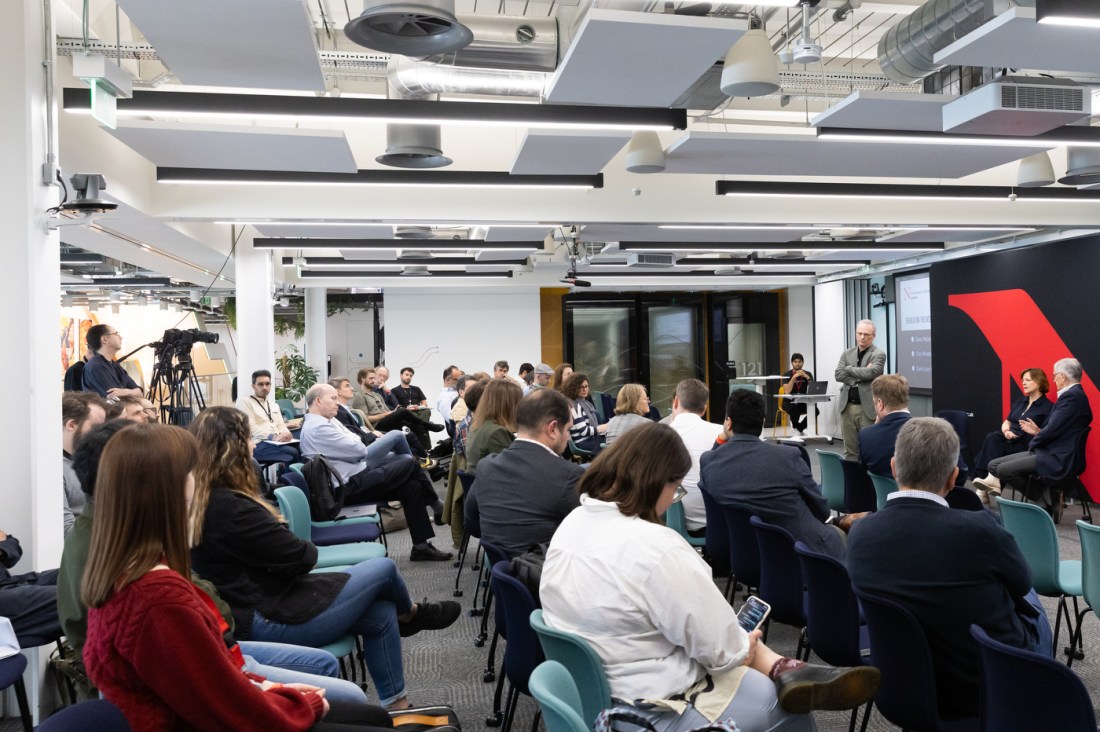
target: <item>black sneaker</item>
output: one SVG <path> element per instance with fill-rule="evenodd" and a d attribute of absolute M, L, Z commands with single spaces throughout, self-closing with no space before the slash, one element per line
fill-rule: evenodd
<path fill-rule="evenodd" d="M 430 603 L 425 600 L 418 604 L 417 612 L 412 619 L 406 622 L 399 622 L 400 637 L 407 637 L 415 634 L 423 630 L 436 630 L 448 627 L 454 623 L 461 614 L 461 605 L 453 601 L 445 601 Z"/>
<path fill-rule="evenodd" d="M 437 423 L 428 422 L 426 425 L 428 430 L 432 432 L 437 432 L 445 430 L 445 425 Z"/>
<path fill-rule="evenodd" d="M 452 553 L 443 551 L 435 547 L 429 543 L 426 543 L 422 546 L 413 546 L 411 551 L 410 558 L 411 561 L 445 561 L 449 560 L 453 557 Z"/>

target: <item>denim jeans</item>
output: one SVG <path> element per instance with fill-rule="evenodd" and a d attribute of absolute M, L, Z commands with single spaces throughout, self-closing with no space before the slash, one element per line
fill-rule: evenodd
<path fill-rule="evenodd" d="M 392 452 L 396 454 L 413 455 L 403 432 L 399 431 L 394 431 L 384 434 L 367 447 L 366 460 L 368 466 L 374 466 L 388 454 Z"/>
<path fill-rule="evenodd" d="M 357 564 L 343 571 L 351 578 L 329 606 L 309 621 L 294 625 L 269 620 L 257 611 L 254 616 L 251 632 L 252 640 L 312 646 L 319 646 L 334 642 L 347 634 L 360 635 L 363 640 L 365 661 L 380 698 L 378 704 L 387 706 L 405 696 L 401 645 L 397 617 L 410 611 L 413 605 L 407 589 L 391 559 L 379 558 Z"/>
<path fill-rule="evenodd" d="M 279 683 L 302 683 L 323 688 L 330 703 L 339 705 L 344 709 L 365 712 L 370 706 L 364 691 L 351 682 L 338 678 L 339 667 L 337 659 L 327 651 L 290 644 L 243 641 L 238 644 L 245 659 L 245 670 Z"/>

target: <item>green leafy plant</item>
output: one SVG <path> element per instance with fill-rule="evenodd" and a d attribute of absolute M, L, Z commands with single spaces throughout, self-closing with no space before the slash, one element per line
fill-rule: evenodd
<path fill-rule="evenodd" d="M 282 354 L 276 356 L 276 367 L 282 378 L 282 385 L 276 387 L 276 398 L 280 399 L 285 398 L 296 402 L 302 400 L 310 387 L 319 381 L 319 372 L 308 365 L 305 358 L 294 345 L 290 344 L 285 347 Z"/>

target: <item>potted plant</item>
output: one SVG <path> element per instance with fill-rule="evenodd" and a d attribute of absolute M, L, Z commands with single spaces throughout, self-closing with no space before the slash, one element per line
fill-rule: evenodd
<path fill-rule="evenodd" d="M 291 344 L 286 346 L 282 354 L 277 356 L 276 361 L 277 368 L 282 378 L 282 385 L 276 387 L 276 399 L 289 399 L 295 402 L 301 401 L 310 387 L 318 382 L 320 377 L 318 371 L 310 367 L 295 345 Z"/>

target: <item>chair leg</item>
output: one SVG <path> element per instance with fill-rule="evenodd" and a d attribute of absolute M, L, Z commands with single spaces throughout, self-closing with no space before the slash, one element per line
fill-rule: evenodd
<path fill-rule="evenodd" d="M 493 597 L 490 593 L 485 600 L 485 604 L 482 610 L 481 624 L 479 633 L 474 642 L 476 647 L 483 647 L 488 637 L 488 623 L 493 601 Z"/>
<path fill-rule="evenodd" d="M 483 614 L 487 606 L 490 595 L 490 567 L 486 565 L 478 567 L 478 583 L 475 589 L 475 594 L 473 606 L 468 613 L 472 617 L 476 617 Z M 478 598 L 480 594 L 480 608 L 478 605 Z"/>
<path fill-rule="evenodd" d="M 463 597 L 463 592 L 460 588 L 460 582 L 467 552 L 470 539 L 469 532 L 464 532 L 459 552 L 458 559 L 454 564 L 457 570 L 453 594 L 454 597 Z"/>
<path fill-rule="evenodd" d="M 492 683 L 495 679 L 495 654 L 500 636 L 499 629 L 495 629 L 487 657 L 487 664 L 483 674 L 483 683 Z"/>
<path fill-rule="evenodd" d="M 1082 646 L 1082 632 L 1084 615 L 1091 611 L 1092 607 L 1088 607 L 1080 611 L 1077 618 L 1074 633 L 1072 637 L 1070 647 L 1066 649 L 1067 661 L 1067 667 L 1071 667 L 1076 654 L 1075 650 Z"/>
<path fill-rule="evenodd" d="M 870 716 L 871 716 L 873 705 L 873 700 L 867 702 L 867 704 L 865 709 L 863 721 L 861 727 L 861 732 L 866 732 Z"/>
<path fill-rule="evenodd" d="M 532 725 L 530 732 L 537 732 L 540 720 L 541 720 L 541 709 L 537 705 L 534 715 Z"/>
<path fill-rule="evenodd" d="M 33 724 L 25 686 L 23 679 L 19 678 L 14 685 L 14 689 L 22 723 L 24 732 L 33 732 Z"/>

